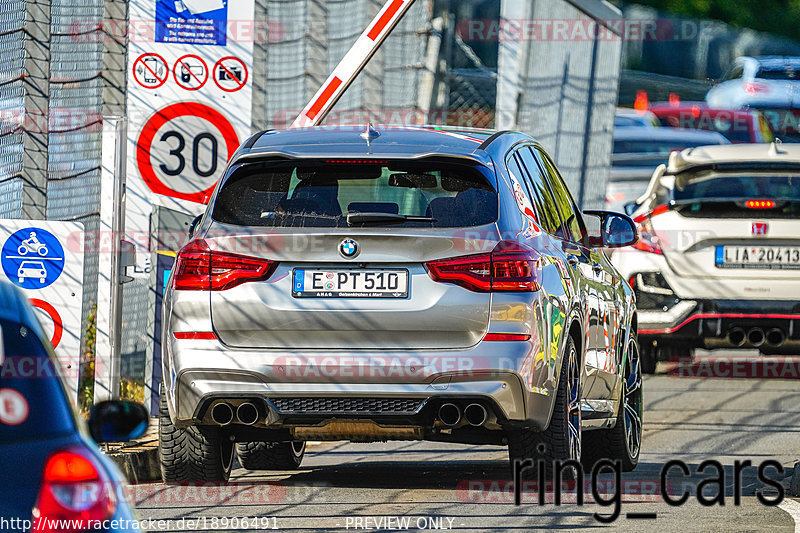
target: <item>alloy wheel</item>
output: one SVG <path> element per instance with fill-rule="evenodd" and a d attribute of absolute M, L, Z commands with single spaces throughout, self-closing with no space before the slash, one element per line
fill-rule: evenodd
<path fill-rule="evenodd" d="M 642 434 L 642 377 L 637 343 L 631 339 L 626 356 L 624 389 L 623 393 L 624 424 L 626 443 L 631 458 L 637 458 L 640 449 Z"/>
<path fill-rule="evenodd" d="M 569 448 L 570 458 L 579 461 L 581 457 L 581 416 L 580 393 L 580 371 L 577 359 L 577 354 L 574 346 L 572 346 L 568 354 L 567 379 L 568 403 L 567 402 Z"/>

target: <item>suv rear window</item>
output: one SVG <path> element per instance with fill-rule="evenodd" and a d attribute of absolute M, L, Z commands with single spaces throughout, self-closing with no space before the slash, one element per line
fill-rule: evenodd
<path fill-rule="evenodd" d="M 214 205 L 212 219 L 222 223 L 247 226 L 278 227 L 349 227 L 357 218 L 348 215 L 361 215 L 361 225 L 366 217 L 370 227 L 468 227 L 494 223 L 498 216 L 498 204 L 493 177 L 488 169 L 475 165 L 435 161 L 389 161 L 360 163 L 312 161 L 301 163 L 282 161 L 247 163 L 235 168 L 223 184 Z"/>

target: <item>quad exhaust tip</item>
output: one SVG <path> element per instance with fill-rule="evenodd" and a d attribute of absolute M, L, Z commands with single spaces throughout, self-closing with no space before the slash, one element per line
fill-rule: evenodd
<path fill-rule="evenodd" d="M 728 333 L 728 339 L 734 346 L 739 347 L 743 346 L 746 340 L 746 333 L 742 328 L 736 327 L 731 329 Z"/>
<path fill-rule="evenodd" d="M 459 407 L 452 403 L 443 403 L 438 412 L 438 417 L 441 422 L 447 426 L 456 426 L 461 420 L 461 411 Z"/>
<path fill-rule="evenodd" d="M 483 426 L 486 422 L 488 418 L 488 413 L 485 407 L 477 403 L 471 403 L 465 408 L 464 413 L 465 418 L 468 423 L 473 426 Z"/>
<path fill-rule="evenodd" d="M 236 409 L 236 417 L 239 422 L 246 425 L 253 425 L 258 420 L 259 414 L 258 409 L 252 402 L 244 402 Z"/>
<path fill-rule="evenodd" d="M 763 329 L 759 328 L 753 328 L 748 331 L 747 337 L 748 343 L 755 347 L 759 347 L 764 344 L 765 340 L 765 334 Z"/>
<path fill-rule="evenodd" d="M 778 328 L 774 328 L 767 331 L 766 336 L 765 336 L 767 344 L 773 347 L 777 347 L 781 346 L 785 343 L 786 339 L 786 335 L 784 331 Z"/>
<path fill-rule="evenodd" d="M 233 421 L 234 413 L 232 408 L 229 404 L 222 402 L 215 404 L 211 411 L 211 417 L 214 422 L 222 426 L 230 424 Z"/>

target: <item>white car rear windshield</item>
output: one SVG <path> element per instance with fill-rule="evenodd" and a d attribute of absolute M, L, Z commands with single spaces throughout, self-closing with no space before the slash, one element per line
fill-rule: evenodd
<path fill-rule="evenodd" d="M 336 161 L 318 161 L 302 162 L 271 161 L 244 164 L 235 169 L 223 184 L 214 203 L 212 218 L 216 221 L 232 225 L 274 227 L 346 227 L 351 226 L 432 227 L 472 227 L 496 222 L 498 215 L 497 194 L 492 184 L 495 180 L 488 169 L 475 165 L 445 162 L 417 161 L 346 162 Z"/>

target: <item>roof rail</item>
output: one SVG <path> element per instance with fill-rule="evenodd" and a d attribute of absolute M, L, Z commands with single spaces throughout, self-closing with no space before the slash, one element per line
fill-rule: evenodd
<path fill-rule="evenodd" d="M 250 149 L 257 141 L 263 135 L 268 132 L 273 131 L 273 129 L 268 129 L 260 131 L 254 134 L 248 139 L 245 142 L 242 146 L 243 149 Z"/>
<path fill-rule="evenodd" d="M 512 130 L 500 130 L 495 133 L 481 143 L 478 149 L 485 150 L 492 142 L 502 135 L 515 132 Z"/>

